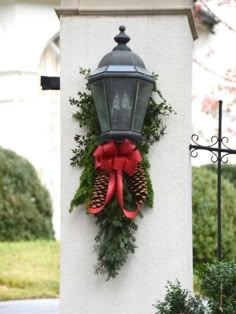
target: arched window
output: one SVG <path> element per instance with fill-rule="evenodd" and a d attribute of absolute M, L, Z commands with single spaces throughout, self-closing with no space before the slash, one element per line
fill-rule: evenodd
<path fill-rule="evenodd" d="M 60 38 L 58 33 L 56 36 L 55 36 L 50 40 L 43 53 L 40 62 L 40 68 L 45 75 L 48 75 L 59 76 L 60 70 Z"/>

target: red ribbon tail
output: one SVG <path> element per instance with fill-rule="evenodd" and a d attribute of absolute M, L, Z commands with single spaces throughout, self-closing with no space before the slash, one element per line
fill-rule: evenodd
<path fill-rule="evenodd" d="M 87 209 L 90 213 L 95 214 L 96 214 L 100 212 L 104 209 L 105 204 L 104 202 L 104 205 L 100 206 L 101 207 L 94 208 L 88 207 Z"/>
<path fill-rule="evenodd" d="M 132 219 L 136 217 L 139 211 L 139 207 L 134 211 L 129 211 L 124 208 L 123 199 L 123 177 L 122 170 L 117 170 L 117 196 L 118 202 L 120 206 L 121 207 L 123 212 L 126 217 Z"/>
<path fill-rule="evenodd" d="M 127 211 L 126 209 L 122 208 L 124 215 L 128 218 L 132 219 L 136 217 L 138 215 L 139 209 L 137 209 L 134 211 Z"/>
<path fill-rule="evenodd" d="M 108 186 L 106 197 L 104 204 L 102 206 L 95 208 L 88 207 L 87 209 L 90 213 L 95 214 L 96 214 L 102 211 L 107 203 L 108 203 L 114 194 L 115 193 L 116 183 L 116 176 L 114 171 L 112 171 L 111 170 L 110 175 Z"/>

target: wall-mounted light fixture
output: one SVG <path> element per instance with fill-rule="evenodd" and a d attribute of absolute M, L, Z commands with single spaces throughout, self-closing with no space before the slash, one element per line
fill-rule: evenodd
<path fill-rule="evenodd" d="M 92 73 L 89 79 L 91 90 L 94 100 L 102 132 L 100 137 L 104 140 L 129 138 L 135 140 L 141 139 L 141 131 L 149 100 L 153 89 L 154 79 L 151 73 L 146 69 L 143 61 L 137 54 L 133 53 L 126 44 L 130 41 L 130 37 L 126 35 L 124 26 L 119 27 L 120 33 L 114 39 L 117 45 L 112 51 L 104 56 L 100 62 L 97 69 Z"/>

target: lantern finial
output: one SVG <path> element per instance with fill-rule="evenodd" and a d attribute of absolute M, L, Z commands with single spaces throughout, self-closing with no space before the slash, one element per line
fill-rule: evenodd
<path fill-rule="evenodd" d="M 131 51 L 131 49 L 127 46 L 125 45 L 130 41 L 130 37 L 125 33 L 126 27 L 122 25 L 119 27 L 120 33 L 114 37 L 115 43 L 116 41 L 118 45 L 113 49 L 113 51 L 120 50 L 126 50 Z"/>
<path fill-rule="evenodd" d="M 125 32 L 126 28 L 124 25 L 121 25 L 119 28 L 120 32 Z"/>

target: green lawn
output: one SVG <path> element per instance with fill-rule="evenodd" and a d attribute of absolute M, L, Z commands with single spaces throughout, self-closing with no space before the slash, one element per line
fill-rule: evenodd
<path fill-rule="evenodd" d="M 33 298 L 53 298 L 58 297 L 59 291 L 59 242 L 53 241 L 31 241 L 27 242 L 0 242 L 0 300 L 22 299 Z"/>

